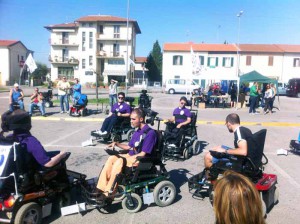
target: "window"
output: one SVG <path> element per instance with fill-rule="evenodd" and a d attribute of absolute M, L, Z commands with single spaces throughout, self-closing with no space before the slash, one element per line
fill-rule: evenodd
<path fill-rule="evenodd" d="M 269 56 L 268 61 L 268 66 L 273 66 L 273 60 L 274 60 L 273 56 Z"/>
<path fill-rule="evenodd" d="M 218 66 L 218 58 L 216 57 L 208 57 L 208 67 L 213 68 Z"/>
<path fill-rule="evenodd" d="M 200 65 L 204 65 L 204 56 L 199 56 L 200 61 Z"/>
<path fill-rule="evenodd" d="M 86 67 L 86 60 L 84 59 L 82 59 L 82 69 L 85 69 Z"/>
<path fill-rule="evenodd" d="M 69 50 L 67 49 L 63 49 L 62 52 L 63 60 L 61 61 L 65 62 L 68 62 L 69 56 Z"/>
<path fill-rule="evenodd" d="M 104 49 L 103 50 L 104 46 L 103 43 L 101 43 L 97 46 L 99 46 L 99 51 L 103 51 Z"/>
<path fill-rule="evenodd" d="M 68 78 L 66 79 L 74 79 L 74 69 L 71 67 L 58 67 L 58 75 L 60 76 L 64 76 Z"/>
<path fill-rule="evenodd" d="M 124 59 L 108 59 L 108 64 L 119 65 L 124 65 L 125 63 Z"/>
<path fill-rule="evenodd" d="M 183 56 L 178 55 L 174 55 L 176 56 L 173 56 L 173 65 L 182 65 L 183 63 Z"/>
<path fill-rule="evenodd" d="M 89 66 L 92 66 L 93 64 L 93 56 L 89 56 Z"/>
<path fill-rule="evenodd" d="M 85 41 L 86 43 L 86 38 L 85 34 L 86 36 L 85 32 L 82 32 L 82 51 L 85 51 L 85 43 L 86 45 Z"/>
<path fill-rule="evenodd" d="M 101 34 L 103 34 L 103 25 L 99 25 L 98 28 L 98 32 Z"/>
<path fill-rule="evenodd" d="M 93 32 L 89 32 L 89 48 L 92 49 L 93 47 Z"/>
<path fill-rule="evenodd" d="M 82 23 L 82 27 L 86 27 L 88 25 L 86 23 Z"/>
<path fill-rule="evenodd" d="M 233 67 L 233 63 L 234 59 L 233 57 L 223 57 L 223 67 L 225 67 L 230 68 L 228 67 Z"/>
<path fill-rule="evenodd" d="M 119 52 L 120 46 L 119 44 L 114 44 L 113 47 L 113 56 L 115 57 L 119 56 Z"/>
<path fill-rule="evenodd" d="M 177 75 L 174 76 L 175 79 L 179 79 L 181 77 Z"/>
<path fill-rule="evenodd" d="M 93 71 L 85 71 L 85 75 L 93 75 Z"/>
<path fill-rule="evenodd" d="M 118 25 L 114 25 L 114 38 L 120 38 L 120 26 Z"/>
<path fill-rule="evenodd" d="M 69 44 L 69 33 L 65 32 L 62 32 L 62 44 Z"/>
<path fill-rule="evenodd" d="M 93 27 L 93 23 L 90 22 L 88 25 L 90 26 L 88 27 Z"/>
<path fill-rule="evenodd" d="M 246 56 L 246 64 L 247 66 L 251 66 L 251 56 Z"/>
<path fill-rule="evenodd" d="M 293 67 L 300 67 L 300 58 L 294 58 Z"/>

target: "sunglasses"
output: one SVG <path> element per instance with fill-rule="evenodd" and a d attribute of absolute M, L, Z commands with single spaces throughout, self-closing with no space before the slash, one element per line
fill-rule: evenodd
<path fill-rule="evenodd" d="M 186 105 L 186 102 L 180 102 L 181 105 Z"/>
<path fill-rule="evenodd" d="M 118 99 L 124 99 L 124 97 L 118 97 Z"/>

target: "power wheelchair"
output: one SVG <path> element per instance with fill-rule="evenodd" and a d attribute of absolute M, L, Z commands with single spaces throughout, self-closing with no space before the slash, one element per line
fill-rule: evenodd
<path fill-rule="evenodd" d="M 205 169 L 200 173 L 189 178 L 188 183 L 189 190 L 192 194 L 194 198 L 198 198 L 202 199 L 205 197 L 209 197 L 212 204 L 213 203 L 214 185 L 226 170 L 232 170 L 236 172 L 240 173 L 248 177 L 254 183 L 256 188 L 260 193 L 263 207 L 263 213 L 265 214 L 270 211 L 274 204 L 278 203 L 279 193 L 277 186 L 277 175 L 273 174 L 267 174 L 263 172 L 264 166 L 268 163 L 268 159 L 263 152 L 264 148 L 266 133 L 267 129 L 263 129 L 253 134 L 253 138 L 256 143 L 256 149 L 250 149 L 253 153 L 246 156 L 231 155 L 214 151 L 210 151 L 211 155 L 216 158 L 225 158 L 228 160 L 221 160 L 217 163 L 213 164 L 211 168 L 207 170 Z M 206 177 L 208 172 L 209 178 Z"/>
<path fill-rule="evenodd" d="M 158 138 L 154 153 L 148 157 L 137 157 L 138 165 L 133 167 L 123 167 L 123 171 L 117 176 L 113 185 L 111 191 L 117 186 L 117 192 L 113 199 L 108 197 L 106 200 L 101 200 L 101 193 L 95 193 L 96 187 L 96 179 L 87 180 L 81 184 L 82 193 L 85 200 L 86 204 L 99 208 L 111 205 L 112 201 L 122 201 L 122 208 L 131 213 L 135 213 L 139 211 L 143 204 L 147 204 L 156 203 L 158 206 L 163 207 L 170 205 L 175 200 L 176 194 L 176 189 L 173 183 L 169 179 L 169 175 L 162 161 L 163 138 L 162 131 L 159 131 L 159 124 L 162 120 L 159 118 L 155 118 L 158 122 L 158 131 L 156 131 Z M 126 150 L 121 150 L 119 151 L 106 149 L 106 152 L 110 155 L 115 155 L 129 152 Z M 153 122 L 155 114 L 148 122 Z"/>
<path fill-rule="evenodd" d="M 147 94 L 147 90 L 142 90 L 142 92 L 139 97 L 138 102 L 138 104 L 139 108 L 148 110 L 151 109 L 151 105 L 153 97 L 152 97 Z"/>
<path fill-rule="evenodd" d="M 127 118 L 123 118 L 119 119 L 117 123 L 113 126 L 112 130 L 108 134 L 104 135 L 99 135 L 96 130 L 91 131 L 91 138 L 92 142 L 97 141 L 109 142 L 111 141 L 113 142 L 130 141 L 131 138 L 134 132 L 134 128 L 132 128 L 130 123 L 130 119 L 128 116 Z M 132 109 L 134 107 L 132 103 L 134 102 L 134 98 L 132 97 L 125 97 L 125 102 L 128 102 Z"/>
<path fill-rule="evenodd" d="M 32 223 L 37 224 L 42 223 L 42 218 L 51 215 L 51 210 L 56 209 L 70 204 L 70 189 L 71 185 L 67 176 L 66 161 L 69 157 L 70 153 L 54 167 L 48 168 L 41 167 L 23 145 L 12 140 L 2 138 L 0 142 L 0 223 Z M 60 152 L 49 152 L 49 156 L 53 156 Z"/>
<path fill-rule="evenodd" d="M 196 140 L 198 139 L 197 134 L 197 126 L 196 126 L 198 110 L 191 110 L 192 117 L 191 119 L 191 123 L 186 126 L 187 127 L 182 127 L 182 132 L 179 143 L 175 144 L 173 143 L 174 139 L 173 138 L 169 139 L 165 137 L 168 133 L 168 126 L 170 125 L 174 125 L 167 122 L 166 121 L 167 128 L 165 132 L 164 133 L 163 154 L 163 158 L 166 159 L 176 159 L 174 160 L 182 159 L 186 159 L 190 158 L 190 156 L 199 154 L 201 150 L 201 146 L 200 141 Z"/>
<path fill-rule="evenodd" d="M 70 107 L 70 110 L 69 115 L 72 116 L 78 117 L 81 116 L 87 116 L 88 112 L 87 106 L 88 102 L 88 100 L 87 95 L 83 94 L 81 94 L 79 98 L 75 99 L 72 100 L 74 100 L 74 104 Z"/>

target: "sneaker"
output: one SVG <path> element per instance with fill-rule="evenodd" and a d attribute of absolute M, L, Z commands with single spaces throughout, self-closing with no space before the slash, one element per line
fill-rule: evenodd
<path fill-rule="evenodd" d="M 69 114 L 69 111 L 64 112 L 68 114 Z"/>
<path fill-rule="evenodd" d="M 47 115 L 46 114 L 42 114 L 43 117 L 47 117 Z"/>
<path fill-rule="evenodd" d="M 93 133 L 100 135 L 102 135 L 102 131 L 101 130 L 97 130 Z"/>
<path fill-rule="evenodd" d="M 104 133 L 103 131 L 101 135 L 106 135 L 107 133 L 107 131 L 104 131 Z"/>
<path fill-rule="evenodd" d="M 62 114 L 65 112 L 63 111 L 59 112 Z"/>
<path fill-rule="evenodd" d="M 257 115 L 261 114 L 258 112 L 253 113 L 256 115 Z"/>

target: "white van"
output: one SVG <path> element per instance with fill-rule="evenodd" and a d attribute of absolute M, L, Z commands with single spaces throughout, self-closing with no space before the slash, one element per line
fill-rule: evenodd
<path fill-rule="evenodd" d="M 286 92 L 288 84 L 287 83 L 278 81 L 278 95 L 286 95 Z"/>
<path fill-rule="evenodd" d="M 193 90 L 198 88 L 201 87 L 194 82 L 183 79 L 169 79 L 166 81 L 165 88 L 165 93 L 173 94 L 176 93 L 189 93 L 193 91 Z"/>

